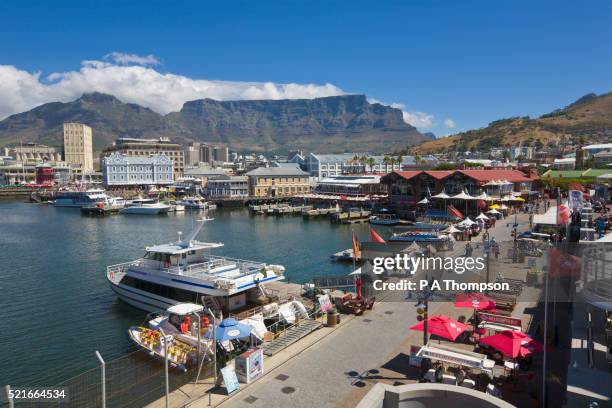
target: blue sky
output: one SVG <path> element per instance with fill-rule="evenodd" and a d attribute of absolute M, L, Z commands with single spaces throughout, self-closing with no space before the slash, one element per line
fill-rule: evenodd
<path fill-rule="evenodd" d="M 372 99 L 404 105 L 404 110 L 415 115 L 422 130 L 435 132 L 439 136 L 485 125 L 494 119 L 518 115 L 538 115 L 565 105 L 589 92 L 604 93 L 612 90 L 612 3 L 604 1 L 573 2 L 497 1 L 279 1 L 207 2 L 97 1 L 21 1 L 0 2 L 0 65 L 14 67 L 0 78 L 0 96 L 4 97 L 5 113 L 56 97 L 68 99 L 79 89 L 74 78 L 69 88 L 49 87 L 57 78 L 47 79 L 48 74 L 78 72 L 86 60 L 113 62 L 103 57 L 112 52 L 155 56 L 161 63 L 148 65 L 148 69 L 164 75 L 170 73 L 193 79 L 331 85 L 348 93 L 365 93 Z M 30 74 L 41 72 L 38 83 L 15 90 L 9 83 L 27 83 L 31 78 L 14 80 L 9 74 L 23 77 L 24 71 Z"/>

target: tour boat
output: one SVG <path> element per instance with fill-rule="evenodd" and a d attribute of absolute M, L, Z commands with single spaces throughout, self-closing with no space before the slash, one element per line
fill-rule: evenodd
<path fill-rule="evenodd" d="M 157 202 L 155 199 L 135 199 L 124 208 L 119 211 L 122 214 L 131 214 L 154 215 L 165 214 L 169 212 L 170 209 L 170 205 Z"/>
<path fill-rule="evenodd" d="M 61 207 L 80 208 L 86 205 L 95 204 L 98 202 L 108 200 L 108 196 L 103 189 L 90 189 L 86 191 L 60 191 L 56 193 L 53 203 L 54 207 Z"/>
<path fill-rule="evenodd" d="M 230 312 L 243 308 L 252 300 L 266 294 L 264 284 L 284 279 L 284 267 L 280 265 L 271 265 L 260 262 L 221 257 L 210 254 L 211 249 L 222 247 L 223 243 L 207 243 L 194 240 L 207 219 L 197 221 L 194 229 L 182 239 L 172 243 L 153 246 L 145 249 L 145 255 L 141 258 L 133 261 L 107 267 L 107 278 L 113 291 L 124 301 L 136 307 L 150 312 L 165 309 L 175 304 L 189 302 L 199 304 L 205 303 L 209 307 L 223 311 L 225 315 Z"/>
<path fill-rule="evenodd" d="M 210 205 L 203 198 L 199 197 L 185 197 L 182 199 L 177 201 L 177 204 L 183 205 L 185 209 L 190 210 L 196 210 L 215 209 L 210 207 Z"/>
<path fill-rule="evenodd" d="M 376 225 L 396 225 L 400 223 L 400 219 L 395 215 L 390 213 L 385 209 L 381 209 L 380 213 L 370 216 L 369 219 L 370 223 Z"/>

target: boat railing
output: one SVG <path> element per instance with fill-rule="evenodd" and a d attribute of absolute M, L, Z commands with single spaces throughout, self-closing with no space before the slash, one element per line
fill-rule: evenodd
<path fill-rule="evenodd" d="M 140 260 L 128 262 L 107 266 L 107 276 L 112 282 L 117 283 L 124 277 L 130 266 L 137 266 L 141 264 Z"/>

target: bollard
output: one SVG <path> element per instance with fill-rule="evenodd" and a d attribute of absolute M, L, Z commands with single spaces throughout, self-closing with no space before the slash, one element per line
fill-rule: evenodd
<path fill-rule="evenodd" d="M 102 404 L 102 408 L 106 408 L 106 388 L 105 367 L 105 362 L 98 351 L 95 352 L 95 353 L 101 364 L 101 382 Z"/>

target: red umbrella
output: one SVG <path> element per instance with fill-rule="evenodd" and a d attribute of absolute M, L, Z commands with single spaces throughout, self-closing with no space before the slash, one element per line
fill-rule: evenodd
<path fill-rule="evenodd" d="M 468 326 L 446 316 L 439 315 L 428 318 L 427 323 L 428 325 L 427 332 L 446 339 L 454 341 L 460 334 L 468 329 Z M 424 322 L 421 322 L 409 328 L 410 330 L 423 331 L 424 329 Z"/>
<path fill-rule="evenodd" d="M 511 330 L 506 330 L 495 335 L 489 336 L 481 339 L 479 343 L 488 345 L 500 351 L 505 355 L 513 358 L 524 357 L 534 352 L 543 350 L 543 347 L 541 343 L 520 332 Z"/>
<path fill-rule="evenodd" d="M 457 294 L 455 303 L 455 307 L 461 307 L 472 308 L 476 310 L 485 310 L 492 311 L 496 309 L 496 303 L 493 299 L 486 296 L 480 293 L 476 292 L 470 293 L 463 293 Z"/>

